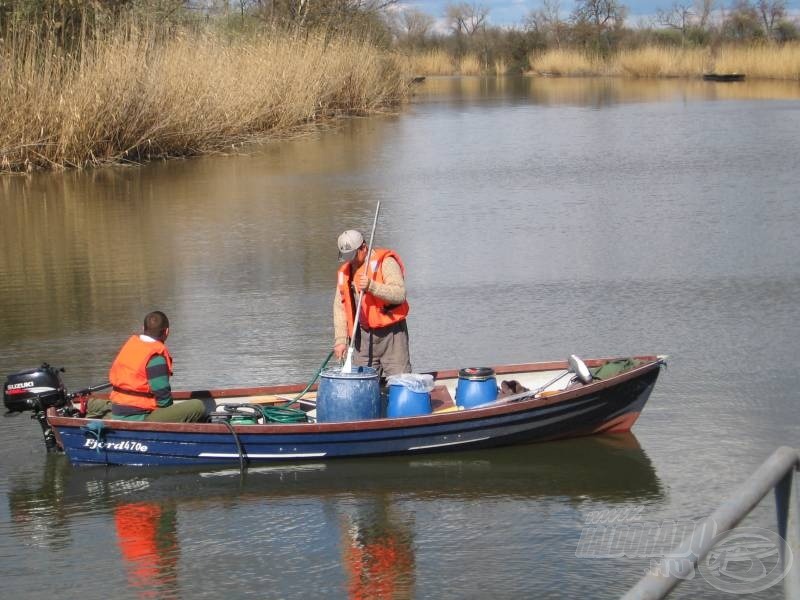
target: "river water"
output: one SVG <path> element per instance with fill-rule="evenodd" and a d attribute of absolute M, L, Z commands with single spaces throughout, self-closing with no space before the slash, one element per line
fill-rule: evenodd
<path fill-rule="evenodd" d="M 150 309 L 169 314 L 176 389 L 261 385 L 309 380 L 329 351 L 337 234 L 350 227 L 369 232 L 377 201 L 382 202 L 375 245 L 396 248 L 407 266 L 413 366 L 418 370 L 596 356 L 660 353 L 671 356 L 633 433 L 482 452 L 255 469 L 243 477 L 235 470 L 71 469 L 62 456 L 46 456 L 36 423 L 23 414 L 0 420 L 0 567 L 4 597 L 49 598 L 59 589 L 80 598 L 461 598 L 618 597 L 650 567 L 649 556 L 589 557 L 581 535 L 598 524 L 643 523 L 669 531 L 710 514 L 779 445 L 798 446 L 800 246 L 800 89 L 796 84 L 444 78 L 423 82 L 412 103 L 397 114 L 355 119 L 290 140 L 196 159 L 93 171 L 0 178 L 0 376 L 47 362 L 64 368 L 70 390 L 103 382 L 117 349 Z M 674 597 L 732 597 L 699 574 L 676 589 Z M 775 503 L 769 496 L 742 525 L 775 530 Z M 779 584 L 753 594 L 760 598 L 781 597 Z"/>

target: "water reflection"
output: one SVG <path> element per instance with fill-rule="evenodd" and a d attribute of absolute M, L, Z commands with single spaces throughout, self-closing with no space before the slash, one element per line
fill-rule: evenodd
<path fill-rule="evenodd" d="M 73 468 L 64 457 L 48 455 L 40 480 L 34 482 L 30 476 L 10 479 L 8 499 L 14 522 L 23 527 L 44 516 L 50 531 L 59 531 L 69 527 L 69 518 L 86 511 L 107 510 L 132 497 L 138 502 L 173 501 L 177 507 L 213 504 L 222 498 L 239 503 L 286 497 L 330 497 L 344 493 L 352 495 L 412 495 L 416 498 L 482 498 L 488 495 L 512 498 L 565 498 L 577 503 L 588 499 L 606 502 L 657 501 L 663 498 L 663 489 L 649 458 L 632 433 L 592 437 L 519 447 L 416 457 L 390 457 L 255 467 L 242 474 L 236 469 Z M 39 509 L 44 504 L 51 508 L 46 514 Z"/>
<path fill-rule="evenodd" d="M 415 563 L 413 544 L 413 516 L 398 513 L 392 506 L 391 500 L 387 494 L 382 494 L 365 501 L 359 502 L 348 510 L 343 510 L 340 519 L 342 562 L 346 572 L 348 597 L 353 600 L 413 598 Z"/>
<path fill-rule="evenodd" d="M 489 99 L 503 105 L 520 103 L 546 105 L 572 105 L 599 108 L 622 103 L 685 100 L 795 100 L 800 98 L 800 84 L 790 81 L 748 81 L 731 84 L 688 79 L 639 79 L 591 77 L 587 78 L 575 77 L 429 77 L 422 85 L 415 89 L 417 101 L 444 103 L 451 106 L 466 103 L 479 99 L 484 100 Z"/>
<path fill-rule="evenodd" d="M 178 569 L 179 551 L 177 531 L 177 510 L 174 502 L 140 502 L 120 503 L 114 507 L 114 521 L 118 544 L 128 579 L 129 587 L 137 592 L 138 598 L 155 598 L 178 597 Z"/>
<path fill-rule="evenodd" d="M 8 485 L 11 538 L 33 540 L 36 555 L 86 553 L 88 532 L 92 565 L 100 571 L 121 574 L 108 585 L 126 586 L 139 598 L 181 596 L 180 582 L 196 581 L 203 564 L 217 564 L 229 578 L 255 578 L 266 585 L 287 585 L 286 594 L 299 596 L 310 580 L 326 588 L 320 592 L 353 598 L 410 598 L 419 588 L 421 548 L 427 558 L 442 544 L 455 560 L 469 560 L 469 548 L 450 547 L 455 538 L 470 547 L 475 542 L 494 544 L 511 530 L 523 536 L 517 523 L 527 511 L 568 511 L 570 518 L 542 523 L 569 537 L 581 526 L 581 511 L 639 502 L 653 507 L 666 499 L 652 462 L 631 433 L 512 448 L 408 458 L 349 460 L 257 467 L 243 474 L 235 469 L 72 468 L 63 456 L 48 456 L 42 473 L 11 476 Z M 474 522 L 473 511 L 491 512 L 492 534 Z M 104 549 L 102 537 L 111 525 L 114 548 Z M 238 560 L 240 546 L 253 549 L 249 561 Z M 225 582 L 207 582 L 222 594 Z M 531 539 L 529 551 L 534 553 L 542 540 Z M 499 548 L 494 555 L 502 562 L 504 554 Z"/>

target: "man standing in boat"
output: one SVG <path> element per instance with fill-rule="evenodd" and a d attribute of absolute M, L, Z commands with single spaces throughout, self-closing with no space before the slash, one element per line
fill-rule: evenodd
<path fill-rule="evenodd" d="M 408 331 L 406 320 L 409 310 L 406 294 L 403 263 L 394 251 L 382 248 L 373 248 L 369 261 L 367 261 L 368 248 L 361 233 L 355 230 L 347 230 L 338 237 L 339 261 L 343 263 L 338 270 L 336 292 L 333 304 L 334 336 L 334 356 L 341 361 L 347 354 L 348 340 L 353 331 L 358 294 L 363 293 L 354 344 L 353 364 L 374 367 L 380 377 L 411 372 Z"/>
<path fill-rule="evenodd" d="M 110 395 L 113 419 L 168 422 L 197 422 L 206 420 L 206 412 L 203 402 L 197 399 L 188 400 L 178 403 L 173 403 L 169 378 L 172 374 L 172 358 L 165 344 L 169 331 L 169 320 L 162 311 L 153 311 L 144 317 L 144 330 L 142 334 L 131 336 L 123 346 L 110 368 L 109 379 L 114 389 Z"/>

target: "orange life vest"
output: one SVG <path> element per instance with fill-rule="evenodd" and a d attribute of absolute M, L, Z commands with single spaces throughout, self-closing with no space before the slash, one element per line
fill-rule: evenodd
<path fill-rule="evenodd" d="M 168 371 L 172 376 L 172 358 L 166 346 L 160 341 L 147 342 L 140 339 L 139 335 L 133 335 L 125 343 L 111 366 L 109 380 L 113 387 L 110 397 L 113 404 L 129 406 L 148 411 L 152 411 L 157 408 L 157 404 L 149 384 L 146 371 L 147 364 L 154 355 L 162 355 L 166 359 Z"/>
<path fill-rule="evenodd" d="M 367 292 L 361 301 L 359 323 L 370 329 L 375 329 L 390 326 L 405 319 L 409 311 L 409 304 L 405 300 L 399 304 L 389 304 Z M 352 274 L 350 262 L 344 263 L 338 270 L 337 288 L 345 308 L 348 328 L 348 336 L 352 335 L 355 316 L 355 305 L 353 295 L 351 294 L 352 282 L 356 275 L 361 274 L 366 269 L 367 261 Z M 373 249 L 369 271 L 370 279 L 378 283 L 384 283 L 384 276 L 382 271 L 383 261 L 388 257 L 393 258 L 400 265 L 401 273 L 405 274 L 404 265 L 396 253 L 388 249 Z"/>

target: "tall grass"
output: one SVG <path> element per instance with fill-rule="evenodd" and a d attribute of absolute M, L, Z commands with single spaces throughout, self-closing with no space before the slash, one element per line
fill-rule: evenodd
<path fill-rule="evenodd" d="M 723 46 L 714 52 L 709 48 L 677 48 L 647 47 L 631 50 L 625 50 L 602 59 L 574 50 L 555 50 L 540 54 L 532 54 L 528 57 L 532 73 L 579 76 L 592 75 L 610 75 L 634 77 L 700 77 L 707 72 L 726 73 L 744 73 L 748 79 L 779 79 L 800 80 L 800 43 L 779 45 L 764 45 L 748 47 Z"/>
<path fill-rule="evenodd" d="M 461 75 L 480 75 L 482 71 L 481 61 L 476 54 L 467 54 L 459 58 L 457 71 Z"/>
<path fill-rule="evenodd" d="M 533 72 L 545 75 L 594 75 L 603 74 L 604 64 L 598 59 L 578 50 L 562 49 L 554 49 L 541 54 L 533 53 L 529 56 L 529 63 Z"/>
<path fill-rule="evenodd" d="M 800 43 L 795 43 L 776 46 L 739 47 L 729 46 L 720 48 L 713 60 L 713 70 L 720 73 L 744 73 L 749 77 L 777 79 L 800 80 Z"/>
<path fill-rule="evenodd" d="M 83 42 L 78 58 L 57 51 L 54 41 L 30 35 L 16 35 L 0 46 L 0 156 L 0 170 L 29 170 L 37 168 L 83 167 L 113 162 L 204 153 L 270 135 L 281 135 L 304 123 L 343 113 L 369 113 L 405 99 L 409 78 L 395 58 L 367 43 L 354 39 L 326 40 L 322 35 L 297 38 L 285 33 L 228 42 L 210 33 L 178 32 L 167 37 L 157 28 L 140 27 L 130 24 Z"/>
<path fill-rule="evenodd" d="M 610 64 L 609 68 L 614 74 L 645 78 L 660 77 L 690 77 L 697 76 L 705 72 L 709 57 L 708 50 L 699 48 L 685 49 L 677 49 L 658 47 L 653 46 L 632 50 L 621 51 Z"/>
<path fill-rule="evenodd" d="M 416 76 L 425 76 L 452 75 L 455 71 L 454 59 L 446 50 L 439 49 L 429 51 L 412 53 L 405 58 L 408 70 Z"/>
<path fill-rule="evenodd" d="M 508 74 L 509 70 L 509 65 L 507 61 L 502 58 L 499 58 L 494 61 L 494 71 L 497 76 Z"/>

